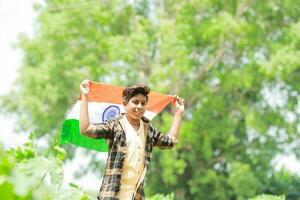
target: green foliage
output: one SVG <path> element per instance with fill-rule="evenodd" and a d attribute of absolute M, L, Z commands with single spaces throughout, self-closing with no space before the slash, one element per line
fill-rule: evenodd
<path fill-rule="evenodd" d="M 300 177 L 293 174 L 287 171 L 282 169 L 277 173 L 272 176 L 267 186 L 265 186 L 265 189 L 264 193 L 274 194 L 279 195 L 285 194 L 286 199 L 289 200 L 298 200 L 300 194 L 299 190 L 300 184 Z"/>
<path fill-rule="evenodd" d="M 80 188 L 72 186 L 68 187 L 62 186 L 63 178 L 63 163 L 61 159 L 61 154 L 57 157 L 40 153 L 35 147 L 33 140 L 29 140 L 27 144 L 16 149 L 11 149 L 4 151 L 1 147 L 0 162 L 0 191 L 2 199 L 13 200 L 17 199 L 20 200 L 39 200 L 48 199 L 62 200 L 71 199 L 86 200 L 91 199 Z M 63 154 L 64 150 L 56 147 L 54 151 L 58 150 Z"/>
<path fill-rule="evenodd" d="M 285 197 L 283 196 L 279 196 L 265 195 L 261 195 L 250 199 L 248 200 L 285 200 Z"/>
<path fill-rule="evenodd" d="M 260 182 L 255 176 L 251 170 L 249 165 L 247 164 L 237 163 L 233 163 L 230 171 L 228 183 L 233 188 L 237 195 L 238 199 L 245 199 L 254 196 L 258 191 L 261 186 Z"/>
<path fill-rule="evenodd" d="M 283 153 L 293 153 L 299 157 L 299 115 L 300 67 L 299 55 L 300 39 L 299 23 L 300 4 L 290 0 L 259 1 L 243 0 L 239 1 L 199 0 L 184 1 L 174 0 L 153 1 L 139 0 L 131 2 L 117 0 L 93 2 L 89 1 L 85 2 L 74 0 L 50 0 L 36 8 L 39 13 L 34 37 L 20 36 L 19 47 L 25 54 L 13 91 L 0 98 L 3 112 L 16 114 L 18 120 L 17 129 L 36 132 L 38 138 L 50 134 L 51 154 L 57 155 L 57 160 L 63 160 L 66 155 L 53 147 L 57 145 L 60 126 L 68 110 L 74 103 L 79 93 L 78 85 L 84 78 L 120 85 L 126 85 L 137 82 L 148 84 L 155 91 L 172 94 L 178 94 L 187 100 L 186 113 L 177 147 L 172 151 L 154 151 L 153 158 L 147 178 L 146 190 L 149 195 L 174 193 L 174 199 L 197 199 L 214 200 L 243 199 L 264 193 L 279 195 L 285 194 L 287 198 L 296 199 L 300 197 L 299 177 L 283 176 L 275 172 L 271 160 L 277 155 Z M 171 123 L 170 108 L 155 120 L 154 124 L 166 132 Z M 17 160 L 37 159 L 35 152 L 26 152 L 20 151 Z M 15 167 L 15 162 L 3 158 L 0 170 L 7 171 Z M 100 163 L 86 163 L 92 169 L 99 169 Z M 15 187 L 6 181 L 3 185 L 8 191 Z M 71 158 L 73 150 L 67 149 Z M 287 181 L 291 186 L 285 185 L 283 180 Z"/>
<path fill-rule="evenodd" d="M 174 198 L 174 194 L 165 195 L 159 194 L 157 194 L 152 197 L 146 199 L 153 200 L 173 200 Z"/>

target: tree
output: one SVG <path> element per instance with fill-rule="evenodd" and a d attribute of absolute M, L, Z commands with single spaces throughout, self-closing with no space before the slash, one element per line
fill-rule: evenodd
<path fill-rule="evenodd" d="M 40 137 L 51 134 L 54 138 L 53 145 L 57 144 L 57 136 L 67 109 L 71 107 L 79 93 L 78 86 L 81 80 L 87 77 L 92 80 L 121 85 L 127 85 L 134 82 L 142 82 L 147 84 L 155 91 L 172 94 L 176 93 L 187 99 L 187 110 L 178 146 L 174 151 L 155 151 L 146 186 L 148 194 L 174 192 L 175 199 L 205 199 L 209 200 L 236 199 L 246 199 L 269 190 L 265 187 L 277 183 L 271 161 L 278 153 L 295 153 L 299 158 L 299 132 L 297 128 L 299 121 L 298 100 L 300 63 L 299 56 L 299 20 L 300 6 L 291 0 L 257 1 L 244 0 L 240 1 L 201 0 L 181 1 L 176 0 L 154 1 L 142 0 L 131 3 L 117 0 L 96 2 L 90 1 L 84 3 L 74 0 L 59 1 L 51 0 L 36 9 L 40 14 L 36 26 L 36 33 L 33 38 L 21 37 L 19 44 L 25 55 L 18 77 L 15 90 L 3 98 L 2 103 L 7 113 L 17 113 L 20 130 L 32 130 Z M 170 124 L 170 113 L 166 112 L 155 119 L 155 125 L 165 131 Z M 290 188 L 283 188 L 282 193 L 290 193 Z M 299 186 L 293 182 L 298 190 Z"/>

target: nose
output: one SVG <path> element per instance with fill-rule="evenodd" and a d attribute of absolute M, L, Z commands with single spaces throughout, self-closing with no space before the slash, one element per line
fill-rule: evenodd
<path fill-rule="evenodd" d="M 137 108 L 141 109 L 142 108 L 142 104 L 140 102 L 137 106 Z"/>

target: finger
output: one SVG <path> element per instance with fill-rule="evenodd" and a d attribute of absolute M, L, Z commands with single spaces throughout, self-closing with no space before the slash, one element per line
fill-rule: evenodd
<path fill-rule="evenodd" d="M 177 95 L 173 95 L 174 100 L 173 98 L 173 104 L 176 105 L 177 104 L 177 100 L 178 96 Z"/>
<path fill-rule="evenodd" d="M 82 82 L 85 84 L 89 83 L 90 81 L 87 79 L 86 79 Z"/>
<path fill-rule="evenodd" d="M 180 98 L 180 104 L 183 105 L 184 105 L 185 102 L 184 99 Z"/>
<path fill-rule="evenodd" d="M 80 86 L 83 86 L 86 82 L 86 80 L 83 80 L 80 84 Z"/>
<path fill-rule="evenodd" d="M 85 87 L 89 87 L 89 80 L 86 80 L 84 84 Z"/>

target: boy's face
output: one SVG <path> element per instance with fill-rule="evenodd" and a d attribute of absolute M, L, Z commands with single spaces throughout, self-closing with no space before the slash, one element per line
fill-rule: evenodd
<path fill-rule="evenodd" d="M 147 101 L 146 96 L 145 96 L 142 94 L 138 94 L 133 97 L 127 102 L 125 101 L 123 102 L 126 112 L 128 116 L 134 119 L 141 119 L 143 116 L 145 112 L 146 108 Z"/>

